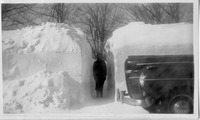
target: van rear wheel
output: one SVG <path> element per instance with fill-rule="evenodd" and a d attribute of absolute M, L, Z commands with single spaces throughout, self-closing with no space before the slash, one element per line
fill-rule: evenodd
<path fill-rule="evenodd" d="M 176 94 L 172 96 L 168 103 L 168 112 L 171 113 L 175 113 L 186 114 L 193 113 L 193 100 L 191 96 L 186 94 Z"/>

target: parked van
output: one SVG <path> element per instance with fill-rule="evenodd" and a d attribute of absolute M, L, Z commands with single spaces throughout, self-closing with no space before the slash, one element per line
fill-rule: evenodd
<path fill-rule="evenodd" d="M 193 113 L 194 93 L 194 64 L 193 55 L 156 55 L 158 56 L 150 55 L 144 56 L 128 56 L 125 62 L 125 75 L 126 79 L 127 91 L 122 91 L 117 88 L 117 100 L 123 103 L 134 104 L 136 100 L 141 102 L 138 104 L 151 113 L 186 113 L 188 114 Z"/>

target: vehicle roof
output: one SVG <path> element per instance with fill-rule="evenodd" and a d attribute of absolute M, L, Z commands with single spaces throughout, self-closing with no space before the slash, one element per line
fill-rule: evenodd
<path fill-rule="evenodd" d="M 144 67 L 145 66 L 155 65 L 164 66 L 168 65 L 189 64 L 193 64 L 193 55 L 172 55 L 156 56 L 151 56 L 147 55 L 149 56 L 129 56 L 125 63 L 125 67 L 126 71 L 128 69 L 140 69 Z"/>
<path fill-rule="evenodd" d="M 128 60 L 127 58 L 128 61 L 143 62 L 148 62 L 146 63 L 153 62 L 189 62 L 193 61 L 193 55 L 140 55 L 136 56 L 128 56 Z"/>

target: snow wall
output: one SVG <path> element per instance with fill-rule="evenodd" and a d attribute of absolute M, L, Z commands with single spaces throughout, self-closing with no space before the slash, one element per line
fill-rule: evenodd
<path fill-rule="evenodd" d="M 114 31 L 113 35 L 112 36 L 107 42 L 106 47 L 107 51 L 111 51 L 114 55 L 115 69 L 115 79 L 116 87 L 125 90 L 127 90 L 125 82 L 124 64 L 126 59 L 131 55 L 180 55 L 193 54 L 193 25 L 191 24 L 180 23 L 178 24 L 169 24 L 155 25 L 145 24 L 141 22 L 132 22 L 134 23 L 129 23 L 129 24 Z"/>
<path fill-rule="evenodd" d="M 3 52 L 2 56 L 3 60 L 3 92 L 4 112 L 7 113 L 38 112 L 50 107 L 57 109 L 66 109 L 70 108 L 74 104 L 80 104 L 88 99 L 90 95 L 87 93 L 90 93 L 89 84 L 91 77 L 91 70 L 92 62 L 91 51 L 90 47 L 85 38 L 83 33 L 79 29 L 71 27 L 65 24 L 46 23 L 41 25 L 42 26 L 29 27 L 19 30 L 7 31 L 3 31 L 2 36 L 2 46 Z"/>

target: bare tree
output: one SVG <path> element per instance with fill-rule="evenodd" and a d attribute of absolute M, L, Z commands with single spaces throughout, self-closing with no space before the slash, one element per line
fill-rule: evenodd
<path fill-rule="evenodd" d="M 78 16 L 80 16 L 80 25 L 87 37 L 88 42 L 89 42 L 92 49 L 93 57 L 95 59 L 97 58 L 97 54 L 102 54 L 100 55 L 104 56 L 104 47 L 108 39 L 112 34 L 112 33 L 116 28 L 120 26 L 123 20 L 123 18 L 119 11 L 117 11 L 117 9 L 114 4 L 108 4 L 100 3 L 102 4 L 97 3 L 95 4 L 88 4 L 79 8 L 79 12 Z"/>
<path fill-rule="evenodd" d="M 132 15 L 132 17 L 131 19 L 135 21 L 144 21 L 146 23 L 155 24 L 172 23 L 177 23 L 181 20 L 180 19 L 179 3 L 147 3 L 143 4 L 142 3 L 138 4 L 131 4 L 125 5 L 125 9 Z"/>
<path fill-rule="evenodd" d="M 1 4 L 2 10 L 2 28 L 4 29 L 8 29 L 14 27 L 14 28 L 18 28 L 23 27 L 29 25 L 34 25 L 35 23 L 33 22 L 35 18 L 36 17 L 30 16 L 28 12 L 33 8 L 34 4 Z"/>
<path fill-rule="evenodd" d="M 74 19 L 75 4 L 70 4 L 58 3 L 56 4 L 2 4 L 2 28 L 5 29 L 13 29 L 25 27 L 29 25 L 36 25 L 40 24 L 44 22 L 55 22 L 60 23 L 73 24 L 75 17 Z"/>
<path fill-rule="evenodd" d="M 64 23 L 71 24 L 71 21 L 72 23 L 74 17 L 73 14 L 73 13 L 75 9 L 75 5 L 73 4 L 68 4 L 60 3 L 56 3 L 58 4 L 53 4 L 51 8 L 51 12 L 50 14 L 52 17 L 52 19 L 55 19 L 57 23 Z"/>
<path fill-rule="evenodd" d="M 38 9 L 31 9 L 33 15 L 34 13 L 36 16 L 40 16 L 42 22 L 53 22 L 60 23 L 73 24 L 74 17 L 74 13 L 76 9 L 76 4 L 68 3 L 56 3 L 52 4 L 44 4 L 38 5 Z"/>

